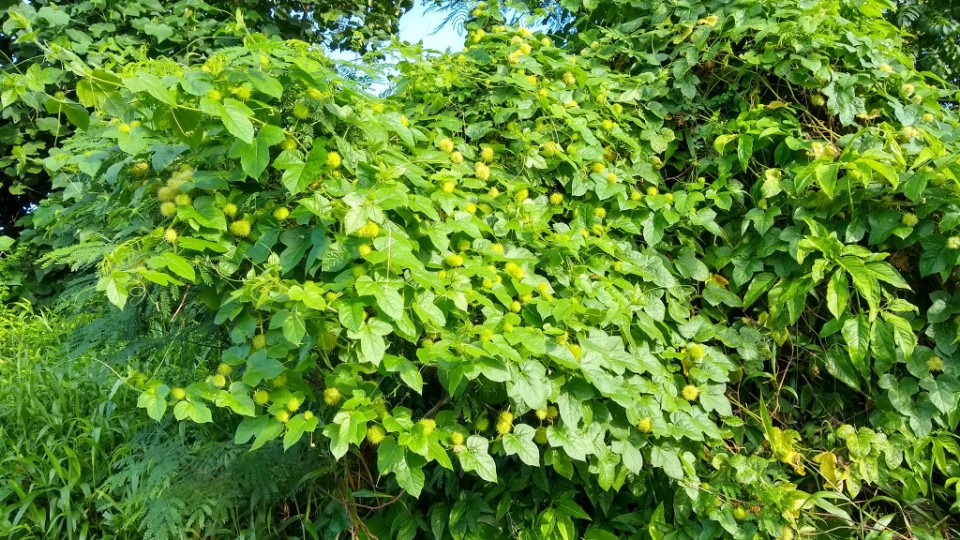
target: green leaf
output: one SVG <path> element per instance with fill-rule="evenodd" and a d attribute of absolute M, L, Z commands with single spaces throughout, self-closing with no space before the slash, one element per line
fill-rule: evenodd
<path fill-rule="evenodd" d="M 464 472 L 475 472 L 482 478 L 490 482 L 497 482 L 496 466 L 493 459 L 488 453 L 489 442 L 484 437 L 473 435 L 466 440 L 465 449 L 457 453 L 459 460 Z"/>
<path fill-rule="evenodd" d="M 257 135 L 257 140 L 252 144 L 242 143 L 242 152 L 240 158 L 242 168 L 247 175 L 255 179 L 259 178 L 269 165 L 270 157 L 270 147 L 277 144 L 285 140 L 285 136 L 280 128 L 270 125 L 266 125 L 261 128 Z"/>
<path fill-rule="evenodd" d="M 166 268 L 188 281 L 193 282 L 196 277 L 194 269 L 190 263 L 182 257 L 172 252 L 165 252 L 148 260 L 147 265 L 155 269 Z"/>
<path fill-rule="evenodd" d="M 170 389 L 166 385 L 160 384 L 150 388 L 139 395 L 137 405 L 140 408 L 145 408 L 149 417 L 154 420 L 160 421 L 167 407 L 167 403 L 166 399 L 169 394 Z"/>
<path fill-rule="evenodd" d="M 174 34 L 174 29 L 170 26 L 163 23 L 148 22 L 144 24 L 144 32 L 147 34 L 156 38 L 158 43 L 162 43 Z"/>
<path fill-rule="evenodd" d="M 840 319 L 842 315 L 846 312 L 849 299 L 849 282 L 845 270 L 837 269 L 828 283 L 827 290 L 827 306 L 829 311 L 836 319 Z"/>
<path fill-rule="evenodd" d="M 667 476 L 676 480 L 681 480 L 684 476 L 682 464 L 677 451 L 659 446 L 651 446 L 651 450 L 650 461 L 652 465 L 663 469 Z"/>
<path fill-rule="evenodd" d="M 172 106 L 177 106 L 177 101 L 175 96 L 159 78 L 149 73 L 140 73 L 135 77 L 129 78 L 124 80 L 124 86 L 135 93 L 146 92 L 159 101 Z"/>
<path fill-rule="evenodd" d="M 535 435 L 535 429 L 529 425 L 523 424 L 518 424 L 514 426 L 512 433 L 503 436 L 502 441 L 506 455 L 517 455 L 522 462 L 530 466 L 538 467 L 540 464 L 539 452 L 536 444 L 533 440 Z"/>

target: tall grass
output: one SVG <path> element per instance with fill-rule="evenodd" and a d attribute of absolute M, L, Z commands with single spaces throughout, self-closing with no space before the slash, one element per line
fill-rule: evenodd
<path fill-rule="evenodd" d="M 326 457 L 324 451 L 304 445 L 285 452 L 273 444 L 252 453 L 232 443 L 232 418 L 215 426 L 179 425 L 169 420 L 158 425 L 135 407 L 135 392 L 129 391 L 117 374 L 97 357 L 97 347 L 90 347 L 78 359 L 66 354 L 66 344 L 73 329 L 84 322 L 35 310 L 29 303 L 0 306 L 0 539 L 50 538 L 80 540 L 97 538 L 166 540 L 183 538 L 238 539 L 337 538 L 350 527 L 344 508 L 324 495 L 325 480 L 315 478 Z"/>

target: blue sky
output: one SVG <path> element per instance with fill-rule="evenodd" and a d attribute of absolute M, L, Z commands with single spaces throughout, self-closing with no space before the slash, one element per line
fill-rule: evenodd
<path fill-rule="evenodd" d="M 458 51 L 463 48 L 464 35 L 459 34 L 452 24 L 448 24 L 435 34 L 431 34 L 443 21 L 445 14 L 437 12 L 427 13 L 423 0 L 417 0 L 413 9 L 402 16 L 399 26 L 399 36 L 401 40 L 414 43 L 423 41 L 425 48 L 444 51 L 448 48 L 454 51 Z"/>

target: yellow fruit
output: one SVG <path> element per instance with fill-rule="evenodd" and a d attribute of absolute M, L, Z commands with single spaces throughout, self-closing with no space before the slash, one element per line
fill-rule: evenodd
<path fill-rule="evenodd" d="M 228 217 L 232 218 L 236 216 L 238 209 L 236 205 L 232 203 L 227 203 L 223 209 L 224 214 Z"/>
<path fill-rule="evenodd" d="M 270 383 L 276 388 L 281 388 L 287 385 L 287 377 L 285 373 L 283 373 L 271 379 Z"/>
<path fill-rule="evenodd" d="M 515 279 L 521 279 L 525 276 L 525 272 L 522 267 L 512 262 L 507 262 L 503 270 L 509 275 Z"/>
<path fill-rule="evenodd" d="M 380 231 L 379 226 L 375 222 L 371 221 L 367 221 L 363 226 L 356 230 L 354 234 L 359 237 L 362 238 L 372 239 L 377 237 Z"/>
<path fill-rule="evenodd" d="M 618 178 L 615 173 L 611 172 L 608 172 L 605 177 L 608 183 L 613 184 L 617 182 Z"/>
<path fill-rule="evenodd" d="M 570 109 L 578 108 L 579 107 L 577 101 L 573 100 L 568 100 L 563 103 L 564 107 Z"/>
<path fill-rule="evenodd" d="M 368 244 L 364 244 L 360 246 L 359 245 L 358 251 L 361 257 L 364 257 L 372 252 L 372 247 Z"/>
<path fill-rule="evenodd" d="M 498 197 L 500 193 L 499 191 L 495 186 L 488 191 L 488 196 L 492 198 L 494 198 Z"/>
<path fill-rule="evenodd" d="M 371 110 L 376 113 L 382 113 L 385 111 L 385 107 L 382 103 L 376 102 L 371 104 Z"/>
<path fill-rule="evenodd" d="M 490 178 L 490 168 L 485 164 L 481 162 L 477 162 L 475 165 L 475 174 L 479 180 L 485 181 Z"/>
<path fill-rule="evenodd" d="M 207 92 L 206 97 L 211 100 L 216 101 L 220 101 L 222 98 L 222 93 L 215 89 L 212 89 Z"/>
<path fill-rule="evenodd" d="M 696 386 L 692 385 L 685 385 L 681 392 L 682 396 L 686 400 L 691 402 L 696 400 L 699 395 L 699 390 Z"/>
<path fill-rule="evenodd" d="M 935 120 L 935 116 L 931 113 L 924 113 L 922 116 L 922 120 L 926 122 L 932 122 Z"/>
<path fill-rule="evenodd" d="M 305 420 L 310 420 L 314 418 L 314 414 L 313 412 L 308 410 L 303 413 L 303 416 Z"/>
<path fill-rule="evenodd" d="M 646 188 L 646 194 L 650 196 L 653 196 L 658 194 L 658 189 L 654 186 L 650 186 Z"/>
<path fill-rule="evenodd" d="M 464 257 L 460 255 L 454 254 L 450 254 L 452 255 L 447 255 L 444 259 L 445 264 L 450 267 L 461 267 L 464 263 Z"/>
<path fill-rule="evenodd" d="M 178 234 L 173 228 L 169 228 L 164 231 L 164 238 L 167 242 L 171 243 L 175 243 L 178 238 Z"/>
<path fill-rule="evenodd" d="M 532 51 L 532 47 L 527 43 L 521 43 L 519 47 L 519 51 L 523 54 L 529 55 Z"/>
<path fill-rule="evenodd" d="M 623 108 L 621 104 L 617 103 L 615 103 L 611 108 L 615 115 L 619 115 L 623 113 Z"/>
<path fill-rule="evenodd" d="M 540 41 L 541 45 L 545 47 L 548 47 L 552 45 L 552 41 L 551 39 L 547 37 L 543 37 Z"/>
<path fill-rule="evenodd" d="M 529 293 L 522 295 L 519 298 L 522 303 L 528 303 L 532 301 L 533 299 L 533 295 Z"/>
<path fill-rule="evenodd" d="M 453 193 L 454 189 L 455 191 L 456 186 L 455 182 L 451 181 L 445 181 L 441 188 L 441 191 L 448 194 Z"/>
<path fill-rule="evenodd" d="M 594 173 L 600 174 L 600 173 L 604 172 L 605 168 L 606 168 L 605 164 L 598 162 L 591 164 L 591 171 Z"/>
<path fill-rule="evenodd" d="M 222 375 L 217 374 L 210 378 L 210 384 L 217 388 L 223 388 L 226 384 L 226 378 Z"/>
<path fill-rule="evenodd" d="M 614 122 L 608 119 L 606 119 L 602 121 L 602 128 L 608 131 L 612 130 L 616 125 Z"/>
<path fill-rule="evenodd" d="M 176 387 L 171 390 L 170 394 L 173 399 L 179 401 L 185 399 L 186 393 L 184 389 L 179 387 Z"/>
<path fill-rule="evenodd" d="M 292 413 L 297 411 L 300 407 L 302 403 L 296 398 L 289 398 L 285 405 L 287 410 Z"/>
<path fill-rule="evenodd" d="M 477 209 L 477 205 L 471 202 L 472 203 L 467 203 L 464 208 L 464 210 L 468 213 L 472 215 L 476 213 L 478 208 Z"/>
<path fill-rule="evenodd" d="M 538 410 L 534 413 L 538 419 L 542 421 L 546 419 L 547 417 L 547 411 L 545 410 Z"/>
<path fill-rule="evenodd" d="M 319 99 L 322 97 L 322 93 L 319 89 L 315 88 L 309 88 L 307 92 L 308 96 L 313 99 Z"/>
<path fill-rule="evenodd" d="M 265 334 L 255 334 L 252 340 L 252 346 L 254 350 L 258 350 L 262 349 L 266 346 L 267 342 Z"/>
<path fill-rule="evenodd" d="M 251 231 L 251 226 L 249 222 L 245 220 L 239 220 L 231 223 L 229 227 L 229 232 L 234 236 L 240 238 L 244 238 L 248 237 Z"/>
<path fill-rule="evenodd" d="M 480 154 L 481 158 L 484 162 L 489 163 L 493 161 L 494 157 L 494 152 L 493 148 L 489 147 L 482 147 Z"/>
<path fill-rule="evenodd" d="M 576 344 L 569 344 L 567 347 L 574 357 L 576 361 L 580 361 L 583 354 L 582 347 Z"/>
<path fill-rule="evenodd" d="M 454 151 L 453 153 L 452 151 L 450 158 L 451 158 L 451 162 L 455 164 L 459 164 L 463 162 L 464 160 L 462 153 L 458 151 Z"/>
<path fill-rule="evenodd" d="M 281 423 L 287 423 L 290 419 L 290 414 L 287 410 L 282 410 L 277 412 L 275 416 L 277 420 Z"/>
<path fill-rule="evenodd" d="M 565 72 L 562 76 L 562 80 L 564 84 L 568 85 L 572 85 L 576 84 L 576 80 L 575 76 L 571 73 L 569 72 Z"/>
<path fill-rule="evenodd" d="M 653 425 L 652 419 L 648 417 L 645 417 L 638 422 L 637 427 L 640 432 L 645 433 L 651 433 Z"/>
<path fill-rule="evenodd" d="M 510 323 L 504 323 L 503 327 L 503 331 L 506 333 L 512 333 L 514 329 L 514 325 Z"/>
<path fill-rule="evenodd" d="M 888 74 L 893 72 L 894 70 L 892 66 L 886 63 L 884 63 L 879 66 L 879 70 L 884 73 Z"/>
<path fill-rule="evenodd" d="M 909 227 L 914 227 L 918 224 L 919 220 L 917 216 L 911 213 L 906 213 L 901 218 L 901 223 Z"/>
<path fill-rule="evenodd" d="M 328 153 L 326 161 L 327 165 L 335 169 L 341 167 L 342 159 L 339 153 L 335 151 L 332 151 Z"/>
<path fill-rule="evenodd" d="M 326 404 L 331 407 L 336 405 L 340 402 L 342 398 L 342 394 L 336 387 L 331 387 L 324 390 L 323 395 L 323 399 Z"/>
<path fill-rule="evenodd" d="M 123 134 L 129 134 L 131 131 L 131 127 L 129 124 L 123 123 L 118 128 L 119 132 Z"/>
<path fill-rule="evenodd" d="M 289 209 L 285 207 L 281 207 L 276 209 L 273 213 L 274 218 L 280 221 L 285 221 L 289 217 L 290 213 Z"/>
<path fill-rule="evenodd" d="M 408 118 L 404 115 L 401 115 L 400 119 L 400 123 L 405 127 L 407 127 L 409 126 L 409 122 Z"/>
<path fill-rule="evenodd" d="M 492 244 L 491 246 L 491 250 L 496 253 L 500 255 L 504 255 L 504 247 L 500 244 Z"/>
<path fill-rule="evenodd" d="M 516 202 L 521 203 L 529 197 L 529 190 L 524 188 L 520 190 L 515 194 L 514 199 Z"/>
<path fill-rule="evenodd" d="M 233 367 L 228 364 L 224 363 L 220 363 L 217 368 L 217 373 L 224 376 L 228 376 L 233 372 Z"/>
<path fill-rule="evenodd" d="M 596 218 L 600 219 L 604 219 L 606 216 L 606 212 L 605 208 L 600 207 L 596 208 L 595 208 L 593 213 Z"/>
<path fill-rule="evenodd" d="M 454 142 L 447 138 L 443 138 L 438 142 L 438 146 L 440 150 L 446 153 L 451 153 L 454 149 Z"/>
<path fill-rule="evenodd" d="M 231 88 L 230 92 L 242 101 L 249 100 L 252 96 L 252 89 L 248 84 L 244 84 L 239 86 Z"/>
<path fill-rule="evenodd" d="M 182 193 L 175 196 L 174 202 L 179 206 L 184 206 L 192 204 L 192 198 L 188 194 Z"/>
<path fill-rule="evenodd" d="M 259 405 L 265 405 L 269 400 L 270 395 L 268 391 L 261 389 L 259 389 L 254 392 L 253 396 L 253 400 Z"/>
<path fill-rule="evenodd" d="M 464 443 L 465 439 L 464 435 L 462 433 L 458 432 L 454 432 L 451 436 L 451 442 L 455 445 L 461 445 Z"/>
<path fill-rule="evenodd" d="M 552 193 L 549 199 L 550 204 L 555 205 L 561 205 L 563 202 L 564 198 L 562 194 L 558 193 Z"/>
<path fill-rule="evenodd" d="M 510 306 L 510 310 L 513 312 L 520 312 L 522 308 L 522 304 L 518 301 L 513 301 Z"/>
<path fill-rule="evenodd" d="M 695 360 L 698 361 L 703 359 L 705 355 L 705 350 L 703 346 L 699 344 L 695 343 L 690 345 L 687 349 L 687 351 L 690 357 Z"/>
<path fill-rule="evenodd" d="M 434 432 L 436 428 L 436 421 L 432 419 L 422 419 L 417 423 L 421 426 L 424 436 L 428 436 Z"/>

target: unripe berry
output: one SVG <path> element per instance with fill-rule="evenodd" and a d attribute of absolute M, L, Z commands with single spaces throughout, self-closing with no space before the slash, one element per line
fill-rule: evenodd
<path fill-rule="evenodd" d="M 927 362 L 927 366 L 930 371 L 935 372 L 942 371 L 944 367 L 944 363 L 942 359 L 938 356 L 932 356 Z"/>
<path fill-rule="evenodd" d="M 460 255 L 454 254 L 445 256 L 444 262 L 447 266 L 452 267 L 461 267 L 464 263 L 464 257 Z"/>
<path fill-rule="evenodd" d="M 453 153 L 452 151 L 450 158 L 451 158 L 451 162 L 455 164 L 459 164 L 463 162 L 464 160 L 462 153 L 458 151 L 454 151 Z"/>
<path fill-rule="evenodd" d="M 289 398 L 285 405 L 287 410 L 292 413 L 297 411 L 301 405 L 301 401 L 296 398 Z"/>
<path fill-rule="evenodd" d="M 376 223 L 372 221 L 367 221 L 363 226 L 354 233 L 357 236 L 363 238 L 372 239 L 377 237 L 379 233 L 380 229 Z"/>
<path fill-rule="evenodd" d="M 226 378 L 222 375 L 218 374 L 211 377 L 210 380 L 211 385 L 217 388 L 223 388 L 226 384 Z"/>
<path fill-rule="evenodd" d="M 689 345 L 687 351 L 691 358 L 698 361 L 704 358 L 705 354 L 705 350 L 703 346 L 697 343 Z"/>
<path fill-rule="evenodd" d="M 232 203 L 228 203 L 223 207 L 223 211 L 226 216 L 232 218 L 236 216 L 239 207 Z"/>
<path fill-rule="evenodd" d="M 285 221 L 289 217 L 290 213 L 289 209 L 285 207 L 278 207 L 273 213 L 274 218 L 280 221 Z"/>
<path fill-rule="evenodd" d="M 268 391 L 261 389 L 259 389 L 254 392 L 253 399 L 257 405 L 265 405 L 269 400 L 270 395 Z"/>
<path fill-rule="evenodd" d="M 277 420 L 281 423 L 287 423 L 290 419 L 290 414 L 287 410 L 282 410 L 277 412 L 275 416 Z"/>
<path fill-rule="evenodd" d="M 178 237 L 176 230 L 169 228 L 164 231 L 164 238 L 167 242 L 171 243 L 175 243 L 177 241 Z"/>
<path fill-rule="evenodd" d="M 696 400 L 699 395 L 699 390 L 696 386 L 692 385 L 687 385 L 681 390 L 682 397 L 686 400 L 691 402 Z"/>
<path fill-rule="evenodd" d="M 914 227 L 918 224 L 919 220 L 915 214 L 911 213 L 906 213 L 901 218 L 901 223 L 906 226 L 910 227 Z"/>
<path fill-rule="evenodd" d="M 179 387 L 176 387 L 171 390 L 170 394 L 173 399 L 179 401 L 185 399 L 186 393 L 184 389 Z"/>
<path fill-rule="evenodd" d="M 563 203 L 564 198 L 562 194 L 558 193 L 552 193 L 549 199 L 550 204 L 555 205 L 559 205 Z"/>
<path fill-rule="evenodd" d="M 653 425 L 652 418 L 646 417 L 640 420 L 637 425 L 638 430 L 643 433 L 651 433 Z"/>
<path fill-rule="evenodd" d="M 455 191 L 456 186 L 455 182 L 451 181 L 447 181 L 445 182 L 444 182 L 441 188 L 442 192 L 448 194 L 453 193 L 454 189 Z"/>
<path fill-rule="evenodd" d="M 359 245 L 358 251 L 361 257 L 364 257 L 372 252 L 372 247 L 368 244 L 364 244 L 360 246 Z"/>
<path fill-rule="evenodd" d="M 323 395 L 323 399 L 326 404 L 331 407 L 336 405 L 340 402 L 342 398 L 342 394 L 336 387 L 331 387 L 324 390 Z"/>
<path fill-rule="evenodd" d="M 451 442 L 455 445 L 460 445 L 464 444 L 465 438 L 464 434 L 458 432 L 454 432 L 451 436 Z"/>
<path fill-rule="evenodd" d="M 192 199 L 188 194 L 182 193 L 175 196 L 174 202 L 179 206 L 191 205 Z"/>
<path fill-rule="evenodd" d="M 220 363 L 217 369 L 217 373 L 224 376 L 228 376 L 233 372 L 233 367 L 228 364 L 224 363 Z"/>
<path fill-rule="evenodd" d="M 252 340 L 252 346 L 254 350 L 263 349 L 266 345 L 267 342 L 265 334 L 255 334 Z"/>
<path fill-rule="evenodd" d="M 302 103 L 296 103 L 292 109 L 292 113 L 295 118 L 300 119 L 304 119 L 308 118 L 310 114 L 310 110 L 308 106 Z"/>
<path fill-rule="evenodd" d="M 548 443 L 547 431 L 546 428 L 541 426 L 536 429 L 534 437 L 534 442 L 539 445 L 544 445 Z"/>
<path fill-rule="evenodd" d="M 438 146 L 440 150 L 446 153 L 451 153 L 454 149 L 454 142 L 447 138 L 443 138 L 438 142 Z"/>
<path fill-rule="evenodd" d="M 249 222 L 245 220 L 239 220 L 231 223 L 229 229 L 230 234 L 236 237 L 240 238 L 244 238 L 248 237 L 251 231 L 251 226 Z"/>

